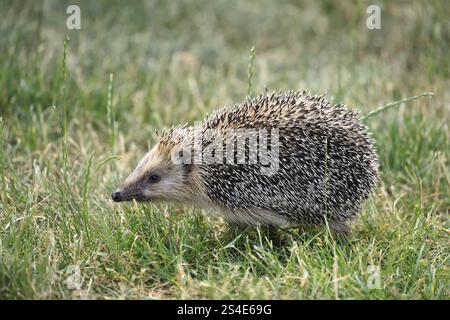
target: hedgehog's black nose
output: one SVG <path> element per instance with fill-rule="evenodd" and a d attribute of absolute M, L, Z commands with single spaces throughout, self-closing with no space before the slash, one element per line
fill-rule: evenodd
<path fill-rule="evenodd" d="M 114 191 L 111 196 L 113 201 L 116 202 L 120 202 L 122 200 L 122 196 L 120 191 Z"/>

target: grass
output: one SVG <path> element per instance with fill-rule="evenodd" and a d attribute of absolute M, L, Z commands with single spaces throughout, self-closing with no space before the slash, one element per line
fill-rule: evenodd
<path fill-rule="evenodd" d="M 410 3 L 382 2 L 382 30 L 369 30 L 365 27 L 366 1 L 340 2 L 252 1 L 248 2 L 210 1 L 135 1 L 127 7 L 116 1 L 77 1 L 81 9 L 81 30 L 66 30 L 66 1 L 0 1 L 0 118 L 0 299 L 144 298 L 391 299 L 449 299 L 449 234 L 450 182 L 449 165 L 450 39 L 447 1 L 418 1 Z M 327 232 L 316 230 L 304 234 L 295 229 L 280 234 L 284 243 L 272 242 L 264 230 L 227 231 L 226 223 L 196 209 L 173 205 L 113 204 L 109 195 L 155 140 L 154 129 L 200 119 L 215 108 L 244 100 L 247 94 L 256 94 L 266 87 L 270 90 L 308 88 L 314 93 L 324 94 L 368 114 L 381 107 L 382 111 L 366 119 L 377 143 L 382 175 L 378 187 L 353 226 L 353 236 L 345 243 L 336 242 Z M 433 98 L 409 100 L 388 108 L 389 103 L 425 93 L 434 92 Z M 80 270 L 78 287 L 69 286 L 73 268 Z M 379 269 L 379 288 L 370 287 L 375 269 Z"/>

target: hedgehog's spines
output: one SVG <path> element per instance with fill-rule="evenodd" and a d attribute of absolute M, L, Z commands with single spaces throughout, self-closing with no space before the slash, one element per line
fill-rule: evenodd
<path fill-rule="evenodd" d="M 214 139 L 208 139 L 204 143 L 225 144 L 225 136 L 237 129 L 263 129 L 269 132 L 276 128 L 279 132 L 278 170 L 274 176 L 261 175 L 259 165 L 213 164 L 198 164 L 194 172 L 205 194 L 197 201 L 203 203 L 208 202 L 211 206 L 223 211 L 230 220 L 256 224 L 324 224 L 325 207 L 329 212 L 335 230 L 345 229 L 346 222 L 359 212 L 363 203 L 375 186 L 378 175 L 378 161 L 372 139 L 366 125 L 360 122 L 359 110 L 350 110 L 343 104 L 333 104 L 322 95 L 311 95 L 308 90 L 267 93 L 267 90 L 258 96 L 246 98 L 243 103 L 223 108 L 213 112 L 205 118 L 198 131 L 186 125 L 164 130 L 160 137 L 160 143 L 167 146 L 173 146 L 190 138 L 202 138 L 207 131 L 214 132 Z M 328 160 L 327 170 L 323 167 L 325 156 Z M 327 187 L 323 186 L 327 175 Z M 330 193 L 324 198 L 324 192 Z M 328 142 L 325 150 L 324 141 Z"/>

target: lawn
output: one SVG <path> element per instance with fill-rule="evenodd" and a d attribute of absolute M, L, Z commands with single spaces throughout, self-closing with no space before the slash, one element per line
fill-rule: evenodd
<path fill-rule="evenodd" d="M 450 119 L 450 3 L 446 1 L 378 2 L 381 9 L 381 29 L 367 29 L 367 1 L 138 1 L 32 1 L 0 0 L 0 205 L 0 299 L 222 299 L 449 299 Z M 156 140 L 155 129 L 199 120 L 216 108 L 244 101 L 247 94 L 256 95 L 265 90 L 308 89 L 366 114 L 390 103 L 428 92 L 434 93 L 393 106 L 365 120 L 375 139 L 380 161 L 381 181 L 352 227 L 352 235 L 345 241 L 332 238 L 326 230 L 280 230 L 275 239 L 262 229 L 230 230 L 225 222 L 199 209 L 172 204 L 119 204 L 111 202 L 110 195 Z M 76 4 L 80 7 L 81 29 L 69 30 L 66 26 L 68 4 Z"/>

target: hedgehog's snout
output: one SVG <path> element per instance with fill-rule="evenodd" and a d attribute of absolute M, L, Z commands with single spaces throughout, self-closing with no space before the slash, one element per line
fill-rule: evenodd
<path fill-rule="evenodd" d="M 121 191 L 118 189 L 114 191 L 113 191 L 111 195 L 112 200 L 115 202 L 121 202 L 123 198 L 122 195 Z"/>
<path fill-rule="evenodd" d="M 144 192 L 139 188 L 131 186 L 123 186 L 119 188 L 118 188 L 111 193 L 111 199 L 115 202 L 121 202 L 132 201 L 134 200 L 139 202 L 142 201 L 150 201 L 150 197 Z"/>

